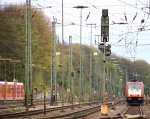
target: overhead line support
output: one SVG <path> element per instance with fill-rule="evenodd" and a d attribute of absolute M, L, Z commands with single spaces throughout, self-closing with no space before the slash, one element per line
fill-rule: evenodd
<path fill-rule="evenodd" d="M 80 82 L 79 87 L 80 85 L 79 90 L 79 107 L 81 107 L 81 100 L 83 97 L 83 85 L 82 87 L 83 80 L 83 76 L 82 75 L 83 71 L 82 73 L 83 68 L 81 67 L 83 67 L 82 58 L 82 11 L 84 8 L 88 8 L 88 6 L 76 6 L 72 8 L 75 8 L 80 9 L 80 72 L 79 70 L 80 75 L 80 79 L 79 84 Z"/>
<path fill-rule="evenodd" d="M 94 26 L 97 24 L 93 23 L 89 23 L 91 24 L 87 24 L 85 25 L 90 25 L 91 27 L 91 32 L 90 45 L 90 72 L 89 79 L 90 83 L 89 88 L 89 100 L 91 105 L 91 98 L 93 97 L 92 94 L 92 81 L 93 77 L 92 64 L 92 57 L 93 53 L 92 50 L 93 52 L 92 47 L 92 28 L 93 24 Z"/>

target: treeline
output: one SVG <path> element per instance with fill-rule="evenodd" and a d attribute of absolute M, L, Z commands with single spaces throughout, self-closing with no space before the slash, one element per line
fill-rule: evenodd
<path fill-rule="evenodd" d="M 15 63 L 8 60 L 0 60 L 0 77 L 2 80 L 6 78 L 8 81 L 12 81 L 15 77 L 19 81 L 24 82 L 25 72 L 25 45 L 26 47 L 25 38 L 26 34 L 25 7 L 24 5 L 11 5 L 4 7 L 1 6 L 0 11 L 0 56 L 4 58 L 10 58 L 14 60 L 18 60 L 21 62 Z M 51 72 L 51 53 L 52 33 L 51 20 L 47 19 L 42 11 L 35 9 L 31 9 L 31 18 L 32 50 L 32 56 L 33 78 L 33 85 L 39 88 L 44 81 L 47 86 L 50 90 Z M 130 80 L 137 74 L 137 78 L 145 83 L 150 84 L 150 68 L 148 63 L 142 60 L 138 60 L 134 62 L 121 57 L 114 55 L 107 58 L 106 67 L 106 73 L 111 72 L 113 75 L 113 80 L 118 84 L 121 77 L 124 81 L 126 79 Z M 61 60 L 61 56 L 56 56 L 56 71 L 58 87 L 60 88 L 62 84 L 61 75 L 62 71 L 61 66 L 64 65 L 63 69 L 64 73 L 65 88 L 67 88 L 70 84 L 68 76 L 69 68 L 69 45 L 65 43 L 64 50 L 64 59 L 63 64 Z M 92 84 L 92 88 L 98 88 L 98 81 L 102 81 L 103 74 L 102 70 L 103 64 L 102 55 L 97 49 L 93 47 L 92 50 L 92 54 L 94 54 L 94 52 L 98 52 L 98 55 L 92 55 Z M 84 83 L 82 84 L 85 88 L 83 89 L 86 90 L 89 88 L 90 56 L 90 47 L 83 45 L 83 51 L 82 62 L 83 60 L 82 70 Z M 73 60 L 72 58 L 74 77 L 74 85 L 77 90 L 79 86 L 80 64 L 80 44 L 72 44 L 73 54 Z M 115 60 L 117 60 L 119 65 L 122 69 L 122 73 L 119 72 L 118 68 L 111 59 L 111 57 L 115 57 Z M 56 45 L 56 51 L 61 53 L 61 43 L 57 42 Z"/>
<path fill-rule="evenodd" d="M 15 65 L 16 68 L 16 77 L 19 81 L 23 81 L 24 80 L 24 76 L 25 52 L 25 48 L 26 44 L 25 41 L 26 31 L 26 27 L 25 6 L 23 5 L 13 6 L 15 5 L 8 5 L 10 6 L 2 7 L 1 5 L 0 12 L 0 55 L 1 57 L 10 59 L 15 60 L 19 60 L 20 62 Z M 39 65 L 37 66 L 45 67 L 50 66 L 50 59 L 51 39 L 51 24 L 49 20 L 45 17 L 42 11 L 33 9 L 31 11 L 32 18 L 31 16 L 31 21 L 32 29 L 31 27 L 32 41 L 32 62 L 34 66 Z M 7 75 L 7 80 L 13 80 L 14 70 L 13 65 L 14 65 L 11 61 L 5 60 L 7 61 L 1 60 L 0 66 L 1 68 L 0 78 L 5 78 L 6 73 Z"/>

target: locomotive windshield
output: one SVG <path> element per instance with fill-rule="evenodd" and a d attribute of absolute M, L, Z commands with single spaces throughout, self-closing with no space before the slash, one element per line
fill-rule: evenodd
<path fill-rule="evenodd" d="M 128 85 L 130 89 L 141 89 L 141 85 L 139 84 L 130 84 Z"/>

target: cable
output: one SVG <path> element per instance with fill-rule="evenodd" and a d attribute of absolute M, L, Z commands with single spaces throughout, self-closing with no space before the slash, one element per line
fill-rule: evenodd
<path fill-rule="evenodd" d="M 137 9 L 142 11 L 142 9 L 136 7 L 123 1 L 121 0 L 117 0 L 125 4 Z M 147 12 L 143 12 L 148 14 L 150 13 Z"/>

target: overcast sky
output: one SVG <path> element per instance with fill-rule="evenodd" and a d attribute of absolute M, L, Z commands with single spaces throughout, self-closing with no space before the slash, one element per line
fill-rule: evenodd
<path fill-rule="evenodd" d="M 99 39 L 94 35 L 100 35 L 101 16 L 102 10 L 103 9 L 108 9 L 109 15 L 109 22 L 110 26 L 109 31 L 109 40 L 108 44 L 111 44 L 111 48 L 112 52 L 119 56 L 122 56 L 129 59 L 133 61 L 135 56 L 135 59 L 143 59 L 150 63 L 150 54 L 149 56 L 150 48 L 150 41 L 149 37 L 150 33 L 149 28 L 150 30 L 150 20 L 149 15 L 150 11 L 149 6 L 149 0 L 64 0 L 64 38 L 65 42 L 68 42 L 69 38 L 71 35 L 73 39 L 73 43 L 79 43 L 80 41 L 80 19 L 81 11 L 78 9 L 72 7 L 80 5 L 87 6 L 89 7 L 82 10 L 82 44 L 90 45 L 90 30 L 91 30 L 90 26 L 85 25 L 88 24 L 95 23 L 97 27 L 93 27 L 92 32 L 92 42 L 93 46 L 97 47 L 98 46 L 94 43 Z M 47 18 L 48 17 L 52 22 L 54 17 L 56 18 L 58 23 L 61 23 L 56 25 L 56 32 L 61 42 L 61 34 L 62 26 L 61 28 L 62 18 L 62 1 L 60 0 L 32 0 L 31 3 L 34 7 L 42 8 Z M 0 4 L 3 5 L 10 4 L 22 4 L 26 2 L 25 0 L 0 0 Z M 117 23 L 128 23 L 126 24 L 120 25 Z M 50 8 L 46 8 L 50 6 L 52 7 Z"/>

